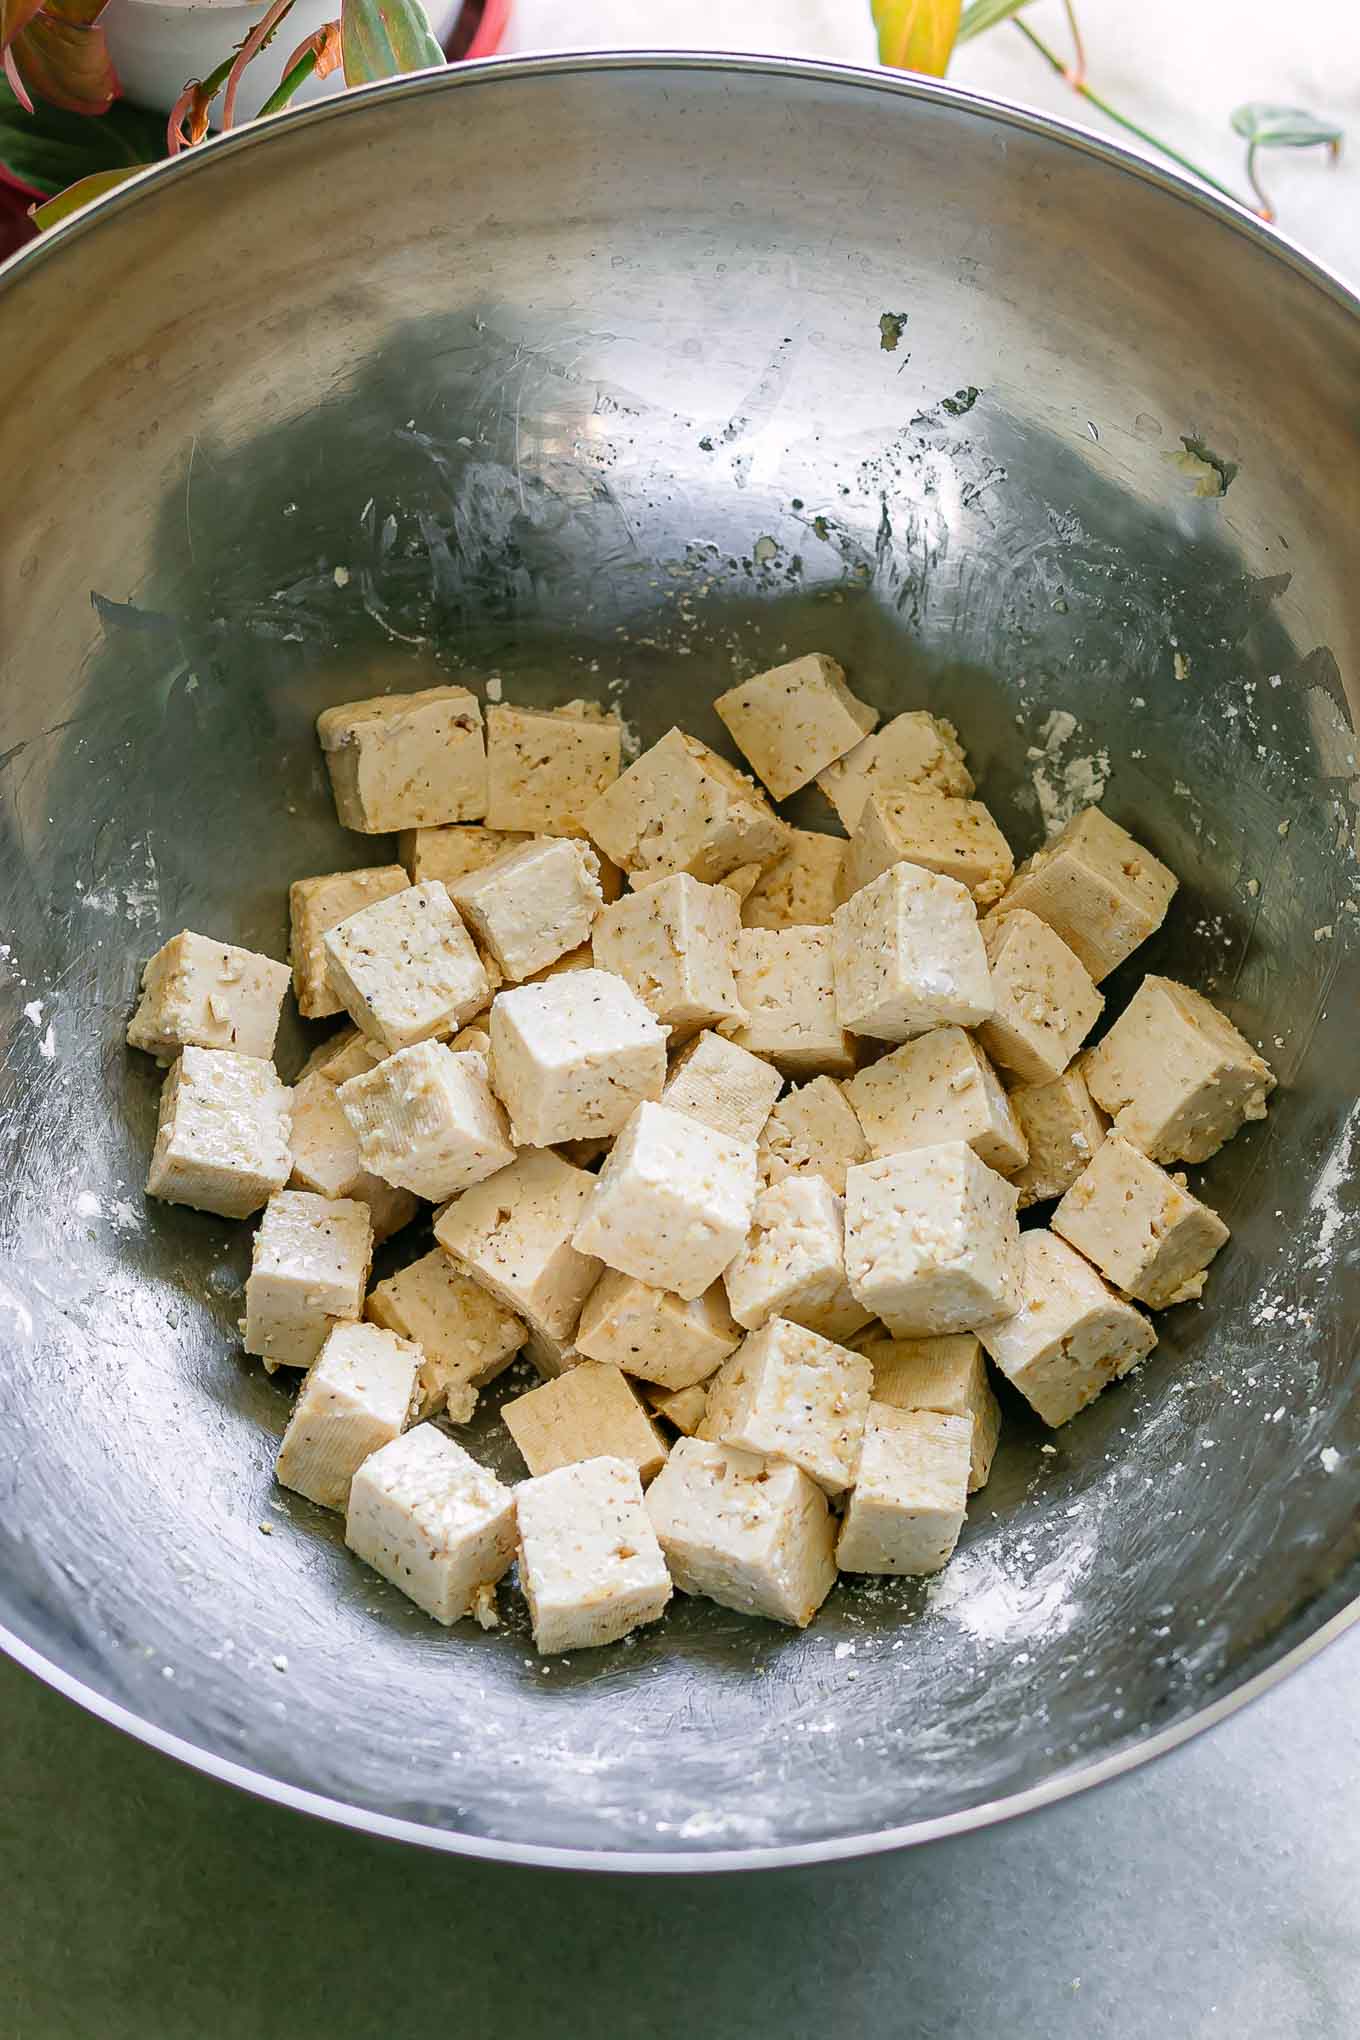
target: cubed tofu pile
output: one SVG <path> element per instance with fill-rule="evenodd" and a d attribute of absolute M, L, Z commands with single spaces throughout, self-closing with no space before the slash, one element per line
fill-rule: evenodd
<path fill-rule="evenodd" d="M 975 787 L 954 727 L 920 710 L 880 723 L 832 658 L 813 653 L 736 685 L 714 704 L 755 779 L 678 727 L 624 769 L 619 718 L 583 700 L 550 711 L 481 702 L 457 685 L 327 709 L 317 727 L 342 824 L 364 837 L 396 835 L 399 860 L 295 880 L 290 965 L 185 930 L 148 961 L 128 1042 L 168 1063 L 148 1194 L 230 1218 L 259 1217 L 241 1327 L 246 1353 L 303 1375 L 276 1467 L 283 1485 L 344 1516 L 348 1545 L 438 1622 L 498 1623 L 497 1588 L 514 1563 L 540 1652 L 606 1645 L 661 1617 L 674 1590 L 797 1627 L 809 1624 L 839 1574 L 931 1575 L 945 1566 L 992 1463 L 1002 1420 L 989 1363 L 1050 1427 L 1066 1423 L 1154 1348 L 1153 1312 L 1198 1296 L 1228 1230 L 1174 1166 L 1202 1162 L 1265 1108 L 1273 1073 L 1223 1013 L 1191 987 L 1149 975 L 1092 1047 L 1107 977 L 1164 921 L 1177 880 L 1112 818 L 1089 808 L 1020 865 Z M 509 1487 L 449 1434 L 521 1352 L 542 1378 L 499 1409 L 528 1476 Z M 287 1087 L 272 1061 L 289 979 L 303 1017 L 346 1016 Z M 772 805 L 816 783 L 848 834 L 789 827 Z M 432 1209 L 432 1229 L 385 1280 L 371 1282 L 372 1253 Z"/>

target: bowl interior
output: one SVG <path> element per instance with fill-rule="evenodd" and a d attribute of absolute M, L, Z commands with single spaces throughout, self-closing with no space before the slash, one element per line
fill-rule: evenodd
<path fill-rule="evenodd" d="M 3 1184 L 4 1623 L 23 1644 L 144 1724 L 273 1782 L 489 1847 L 650 1855 L 839 1846 L 986 1808 L 1125 1755 L 1273 1664 L 1354 1595 L 1356 1138 L 1354 744 L 1357 327 L 1353 307 L 1265 239 L 1079 142 L 950 94 L 791 65 L 543 62 L 381 91 L 227 144 L 38 251 L 0 289 L 3 468 L 26 481 L 0 508 Z M 1135 830 L 1183 881 L 1165 929 L 1105 988 L 1114 1011 L 1149 968 L 1209 990 L 1279 1072 L 1273 1111 L 1195 1175 L 1234 1230 L 1202 1304 L 1166 1313 L 1148 1366 L 1052 1437 L 1007 1397 L 1003 1450 L 939 1583 L 844 1583 L 806 1636 L 691 1603 L 620 1648 L 541 1665 L 517 1611 L 497 1635 L 437 1632 L 345 1553 L 336 1521 L 271 1485 L 290 1393 L 235 1345 L 250 1229 L 142 1200 L 159 1075 L 121 1041 L 142 960 L 182 925 L 285 953 L 287 881 L 387 854 L 337 828 L 311 724 L 326 703 L 456 675 L 544 704 L 587 693 L 617 703 L 644 744 L 677 720 L 726 749 L 709 701 L 737 676 L 811 648 L 833 653 L 883 713 L 927 705 L 957 722 L 985 797 L 1021 853 L 1089 799 Z M 475 1437 L 504 1465 L 489 1396 Z M 294 1022 L 281 1050 L 290 1075 L 308 1042 Z"/>

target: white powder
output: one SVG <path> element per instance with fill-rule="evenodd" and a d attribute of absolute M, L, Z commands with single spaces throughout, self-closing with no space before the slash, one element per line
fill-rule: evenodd
<path fill-rule="evenodd" d="M 1350 1215 L 1341 1207 L 1341 1194 L 1354 1175 L 1356 1135 L 1360 1130 L 1360 1101 L 1347 1116 L 1331 1152 L 1314 1185 L 1308 1210 L 1318 1218 L 1317 1233 L 1305 1266 L 1311 1269 L 1322 1268 L 1333 1258 L 1333 1251 Z"/>
<path fill-rule="evenodd" d="M 160 910 L 159 874 L 155 858 L 148 838 L 133 844 L 131 853 L 134 857 L 140 851 L 145 866 L 145 876 L 140 882 L 125 883 L 122 898 L 127 918 L 137 925 L 154 918 Z"/>
<path fill-rule="evenodd" d="M 128 861 L 140 858 L 144 865 L 144 875 L 126 884 L 121 892 L 115 884 L 86 885 L 82 880 L 75 881 L 74 889 L 78 904 L 88 911 L 111 917 L 122 914 L 136 926 L 156 917 L 160 908 L 159 873 L 149 839 L 139 839 L 130 845 Z"/>
<path fill-rule="evenodd" d="M 111 886 L 98 889 L 87 889 L 77 880 L 75 889 L 81 905 L 90 911 L 110 916 L 114 915 L 119 911 L 120 901 L 116 890 Z"/>
<path fill-rule="evenodd" d="M 1051 1561 L 1020 1572 L 1009 1570 L 1000 1556 L 987 1549 L 959 1553 L 928 1591 L 929 1606 L 979 1641 L 990 1644 L 1010 1643 L 1020 1638 L 1033 1640 L 1062 1635 L 1077 1618 L 1073 1589 L 1095 1556 L 1095 1540 L 1074 1536 Z"/>
<path fill-rule="evenodd" d="M 32 1339 L 34 1332 L 34 1321 L 28 1306 L 17 1294 L 0 1285 L 0 1313 L 7 1313 L 11 1321 L 10 1330 L 25 1338 Z"/>
<path fill-rule="evenodd" d="M 1031 778 L 1046 833 L 1051 838 L 1084 807 L 1098 804 L 1105 791 L 1112 768 L 1108 751 L 1068 756 L 1068 749 L 1080 728 L 1075 717 L 1065 710 L 1052 710 L 1041 727 L 1038 744 L 1029 747 L 1027 755 L 1032 763 Z"/>
<path fill-rule="evenodd" d="M 625 714 L 621 704 L 628 684 L 625 679 L 617 677 L 606 683 L 606 698 L 611 709 L 619 716 L 621 739 L 621 754 L 625 766 L 632 763 L 641 755 L 643 748 L 641 735 Z"/>

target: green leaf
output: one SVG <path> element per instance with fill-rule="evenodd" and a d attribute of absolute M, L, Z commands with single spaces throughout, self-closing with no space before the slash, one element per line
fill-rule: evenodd
<path fill-rule="evenodd" d="M 41 232 L 47 230 L 138 173 L 145 165 L 99 171 L 82 178 L 57 195 L 31 208 L 31 216 Z"/>
<path fill-rule="evenodd" d="M 1027 4 L 1029 0 L 972 0 L 964 9 L 957 36 L 957 43 L 965 42 L 1010 19 Z"/>
<path fill-rule="evenodd" d="M 433 36 L 420 0 L 342 0 L 340 17 L 343 68 L 346 85 L 354 86 L 444 64 L 444 53 Z"/>
<path fill-rule="evenodd" d="M 959 28 L 962 0 L 872 0 L 872 14 L 877 33 L 879 60 L 883 65 L 933 76 L 944 76 Z"/>
<path fill-rule="evenodd" d="M 1322 145 L 1338 148 L 1343 140 L 1343 131 L 1303 109 L 1252 101 L 1236 108 L 1230 116 L 1232 128 L 1250 144 L 1256 147 L 1304 148 Z"/>
<path fill-rule="evenodd" d="M 53 196 L 81 177 L 109 167 L 138 167 L 165 155 L 165 118 L 120 99 L 97 121 L 40 104 L 32 117 L 23 112 L 7 85 L 0 81 L 0 163 L 22 182 Z"/>
<path fill-rule="evenodd" d="M 7 84 L 0 80 L 0 163 L 20 182 L 48 196 L 58 194 L 83 177 L 103 169 L 137 167 L 165 155 L 165 118 L 118 99 L 103 117 L 92 119 L 40 104 L 32 116 L 24 113 Z"/>

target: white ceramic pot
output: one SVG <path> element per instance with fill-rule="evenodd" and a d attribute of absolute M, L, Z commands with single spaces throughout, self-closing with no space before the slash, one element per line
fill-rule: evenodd
<path fill-rule="evenodd" d="M 727 0 L 725 5 L 696 6 L 693 0 L 650 0 L 644 9 L 636 0 L 517 0 L 500 50 L 506 55 L 538 50 L 658 49 L 765 52 L 870 65 L 877 63 L 876 41 L 869 0 Z"/>
<path fill-rule="evenodd" d="M 259 0 L 110 0 L 99 20 L 125 95 L 134 102 L 168 114 L 187 81 L 204 77 L 249 34 L 267 9 Z M 297 0 L 269 48 L 248 66 L 237 97 L 237 120 L 252 118 L 279 82 L 287 56 L 308 36 L 339 14 L 339 0 Z M 424 0 L 432 32 L 444 47 L 461 10 L 461 0 Z M 295 96 L 295 105 L 343 90 L 343 78 L 338 71 L 323 81 L 309 79 Z M 220 96 L 212 119 L 216 127 L 221 104 Z"/>

